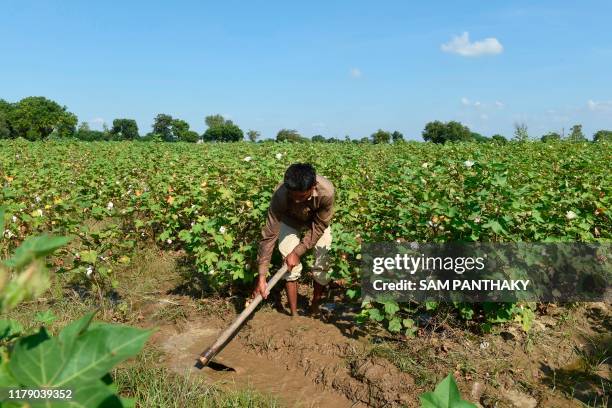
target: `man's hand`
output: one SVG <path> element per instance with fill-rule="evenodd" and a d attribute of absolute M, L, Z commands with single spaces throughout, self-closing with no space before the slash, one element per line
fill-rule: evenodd
<path fill-rule="evenodd" d="M 285 259 L 285 263 L 287 264 L 288 270 L 289 271 L 291 271 L 293 267 L 294 267 L 300 263 L 300 257 L 296 254 L 294 252 L 290 252 Z"/>
<path fill-rule="evenodd" d="M 259 275 L 257 284 L 253 292 L 253 297 L 257 296 L 257 294 L 262 294 L 260 295 L 264 298 L 262 299 L 267 299 L 268 294 L 266 278 L 264 275 Z"/>

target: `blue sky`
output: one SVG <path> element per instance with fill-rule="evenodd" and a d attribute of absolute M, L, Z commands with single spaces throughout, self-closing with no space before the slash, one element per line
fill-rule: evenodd
<path fill-rule="evenodd" d="M 581 123 L 588 137 L 599 128 L 612 129 L 612 31 L 608 29 L 612 10 L 611 1 L 452 1 L 438 2 L 380 1 L 253 1 L 249 2 L 229 1 L 108 1 L 104 2 L 0 0 L 0 98 L 13 102 L 27 96 L 42 95 L 58 101 L 96 129 L 118 117 L 136 118 L 142 135 L 150 130 L 154 115 L 165 112 L 188 121 L 194 131 L 203 132 L 205 115 L 221 113 L 245 129 L 259 130 L 264 137 L 274 137 L 279 128 L 294 128 L 307 137 L 319 133 L 325 136 L 362 138 L 379 128 L 402 131 L 407 139 L 420 140 L 424 125 L 431 120 L 458 120 L 485 135 L 500 133 L 511 137 L 515 121 L 526 122 L 532 137 Z"/>

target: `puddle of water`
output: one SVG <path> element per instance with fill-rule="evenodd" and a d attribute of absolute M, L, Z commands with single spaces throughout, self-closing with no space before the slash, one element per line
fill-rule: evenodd
<path fill-rule="evenodd" d="M 303 407 L 349 407 L 353 405 L 347 398 L 340 394 L 319 388 L 297 367 L 290 367 L 280 359 L 273 359 L 247 351 L 236 338 L 226 346 L 214 359 L 215 365 L 199 369 L 195 367 L 197 358 L 204 349 L 214 342 L 217 336 L 221 333 L 221 329 L 197 327 L 198 323 L 194 322 L 192 327 L 181 333 L 175 334 L 167 333 L 159 340 L 162 348 L 168 355 L 166 365 L 174 371 L 182 374 L 188 372 L 192 375 L 204 376 L 208 382 L 235 388 L 251 387 L 263 392 L 271 394 L 290 406 Z M 230 367 L 235 371 L 216 370 L 214 368 Z"/>

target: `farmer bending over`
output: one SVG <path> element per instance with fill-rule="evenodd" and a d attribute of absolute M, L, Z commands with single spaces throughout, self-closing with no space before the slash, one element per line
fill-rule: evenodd
<path fill-rule="evenodd" d="M 333 216 L 334 186 L 328 179 L 315 173 L 315 169 L 310 164 L 302 163 L 291 164 L 285 173 L 284 181 L 276 186 L 270 204 L 258 251 L 259 278 L 254 293 L 268 298 L 266 278 L 275 242 L 278 238 L 280 251 L 289 270 L 285 276 L 287 296 L 292 316 L 297 316 L 297 279 L 301 276 L 302 266 L 300 258 L 308 249 L 315 248 L 315 260 L 313 268 L 314 290 L 310 311 L 315 315 L 318 311 L 318 306 L 324 290 L 330 279 L 327 272 L 329 268 L 329 251 L 332 239 L 330 223 Z M 300 239 L 300 235 L 304 231 L 304 236 Z"/>

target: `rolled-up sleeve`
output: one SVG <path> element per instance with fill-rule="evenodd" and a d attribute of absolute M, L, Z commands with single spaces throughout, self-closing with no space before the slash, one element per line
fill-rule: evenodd
<path fill-rule="evenodd" d="M 261 232 L 262 237 L 259 244 L 257 261 L 259 274 L 266 276 L 268 272 L 270 263 L 276 240 L 278 239 L 280 227 L 280 219 L 282 211 L 282 202 L 278 193 L 276 191 L 272 198 L 268 210 L 265 224 Z"/>
<path fill-rule="evenodd" d="M 293 251 L 300 257 L 308 250 L 315 246 L 325 230 L 330 224 L 334 214 L 334 195 L 333 190 L 330 196 L 321 197 L 321 206 L 315 214 L 309 229 L 306 232 L 303 238 Z"/>

